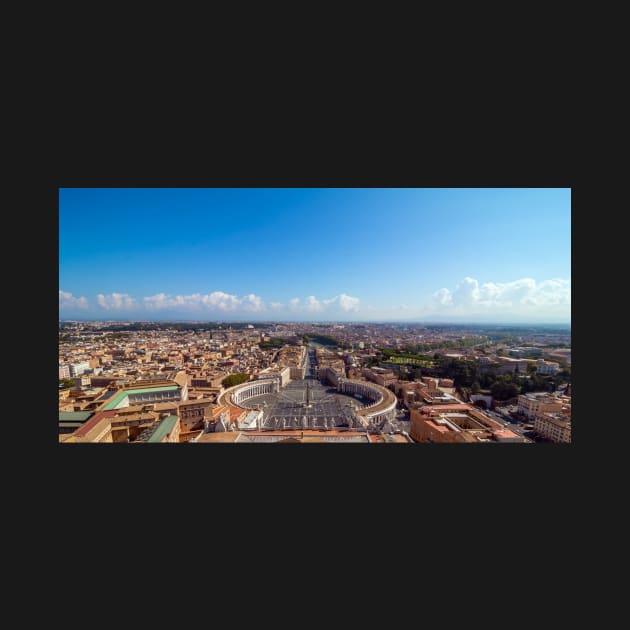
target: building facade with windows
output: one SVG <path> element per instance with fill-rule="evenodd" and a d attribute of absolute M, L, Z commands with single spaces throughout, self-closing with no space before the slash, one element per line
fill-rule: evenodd
<path fill-rule="evenodd" d="M 529 418 L 533 419 L 538 414 L 546 412 L 560 412 L 567 403 L 569 401 L 564 397 L 555 396 L 548 393 L 529 393 L 519 395 L 517 411 Z"/>
<path fill-rule="evenodd" d="M 564 413 L 553 413 L 547 412 L 538 414 L 534 420 L 534 430 L 543 437 L 551 441 L 558 443 L 571 443 L 571 418 L 570 414 Z"/>

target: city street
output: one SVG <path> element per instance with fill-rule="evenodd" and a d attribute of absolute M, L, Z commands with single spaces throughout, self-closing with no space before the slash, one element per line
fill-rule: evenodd
<path fill-rule="evenodd" d="M 485 413 L 492 419 L 500 423 L 508 429 L 519 435 L 519 436 L 531 439 L 530 435 L 528 435 L 529 431 L 524 428 L 524 424 L 516 420 L 510 416 L 505 416 L 493 410 L 486 410 Z"/>

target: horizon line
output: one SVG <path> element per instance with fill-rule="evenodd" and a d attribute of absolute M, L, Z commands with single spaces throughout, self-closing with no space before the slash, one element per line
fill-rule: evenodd
<path fill-rule="evenodd" d="M 545 322 L 519 321 L 497 321 L 493 320 L 483 321 L 424 320 L 411 321 L 405 320 L 378 319 L 370 320 L 305 320 L 283 319 L 258 320 L 244 319 L 233 319 L 229 320 L 223 319 L 210 320 L 202 319 L 135 319 L 129 318 L 103 319 L 59 318 L 59 322 L 105 323 L 114 322 L 143 323 L 202 323 L 215 324 L 232 323 L 265 324 L 269 323 L 324 324 L 349 324 L 388 323 L 408 325 L 425 324 L 458 325 L 518 325 L 541 326 L 549 325 L 560 326 L 571 326 L 571 321 L 549 321 Z"/>

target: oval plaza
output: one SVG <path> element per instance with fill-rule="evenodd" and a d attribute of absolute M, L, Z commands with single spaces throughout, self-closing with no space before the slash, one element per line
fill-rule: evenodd
<path fill-rule="evenodd" d="M 391 391 L 375 383 L 348 379 L 342 369 L 332 363 L 326 366 L 325 354 L 310 347 L 304 352 L 301 368 L 297 379 L 283 378 L 281 374 L 260 374 L 257 379 L 228 389 L 221 396 L 219 402 L 246 411 L 245 420 L 239 428 L 243 430 L 282 431 L 293 430 L 380 431 L 395 419 L 396 397 Z"/>

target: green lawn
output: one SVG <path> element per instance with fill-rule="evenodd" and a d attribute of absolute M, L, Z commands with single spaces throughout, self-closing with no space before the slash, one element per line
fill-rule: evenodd
<path fill-rule="evenodd" d="M 430 360 L 416 358 L 406 357 L 391 356 L 386 358 L 384 362 L 392 362 L 397 364 L 406 365 L 408 364 L 423 367 L 427 367 L 429 368 L 434 367 L 434 361 Z"/>

